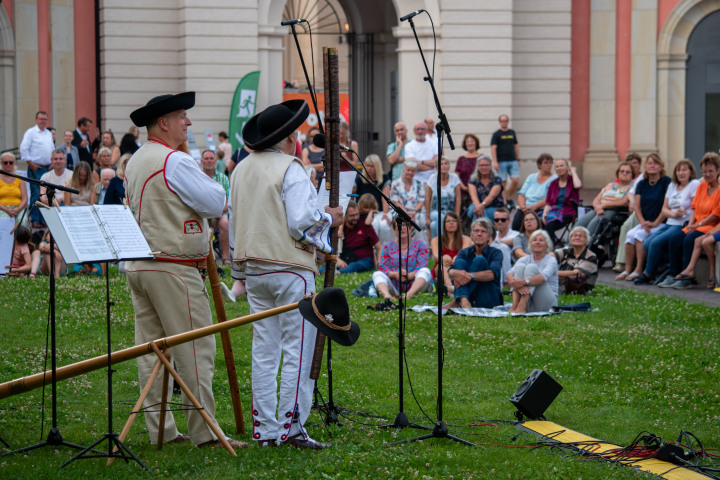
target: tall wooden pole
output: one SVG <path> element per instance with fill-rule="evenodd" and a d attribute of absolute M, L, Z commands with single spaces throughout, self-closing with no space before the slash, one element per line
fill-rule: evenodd
<path fill-rule="evenodd" d="M 340 164 L 339 135 L 339 79 L 338 52 L 336 48 L 323 47 L 323 61 L 325 104 L 325 150 L 324 169 L 326 173 L 326 188 L 330 189 L 329 205 L 336 208 L 339 204 L 339 180 Z M 317 335 L 313 360 L 310 372 L 310 379 L 318 380 L 322 361 L 325 343 L 325 335 L 318 331 Z M 324 288 L 334 286 L 336 263 L 336 255 L 326 261 L 324 281 Z M 333 251 L 337 253 L 338 241 L 338 228 L 334 226 L 331 230 L 331 244 Z"/>

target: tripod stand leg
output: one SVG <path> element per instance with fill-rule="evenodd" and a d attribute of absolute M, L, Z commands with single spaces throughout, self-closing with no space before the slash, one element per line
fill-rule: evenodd
<path fill-rule="evenodd" d="M 141 408 L 144 401 L 162 366 L 161 360 L 158 360 L 153 369 L 128 419 L 120 434 L 119 439 L 121 443 L 125 440 Z M 107 462 L 108 467 L 114 462 L 114 457 L 110 457 Z M 113 453 L 117 451 L 118 449 L 117 445 L 113 448 Z"/>
<path fill-rule="evenodd" d="M 158 451 L 162 449 L 164 437 L 165 423 L 167 404 L 169 373 L 166 367 L 163 373 L 162 388 L 160 412 L 158 432 L 157 447 Z M 169 353 L 165 352 L 166 359 Z"/>
<path fill-rule="evenodd" d="M 171 374 L 198 412 L 203 418 L 209 427 L 217 437 L 219 441 L 233 457 L 238 455 L 230 445 L 222 432 L 216 424 L 212 420 L 203 407 L 174 369 L 159 347 L 154 342 L 150 342 L 150 346 L 155 352 L 159 359 L 164 365 L 167 371 Z"/>

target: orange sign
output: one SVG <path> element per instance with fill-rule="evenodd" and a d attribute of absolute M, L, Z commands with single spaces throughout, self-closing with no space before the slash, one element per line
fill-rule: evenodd
<path fill-rule="evenodd" d="M 302 99 L 308 102 L 310 109 L 310 113 L 307 119 L 298 129 L 300 133 L 299 138 L 302 142 L 306 142 L 306 134 L 311 127 L 318 125 L 318 119 L 315 113 L 311 97 L 309 93 L 306 92 L 302 93 L 283 93 L 283 101 L 298 99 Z M 339 93 L 340 107 L 340 120 L 349 124 L 349 93 Z M 316 96 L 320 118 L 324 126 L 324 111 L 325 107 L 324 102 L 324 93 L 317 93 Z"/>

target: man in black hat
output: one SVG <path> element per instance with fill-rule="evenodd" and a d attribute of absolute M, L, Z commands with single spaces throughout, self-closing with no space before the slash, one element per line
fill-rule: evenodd
<path fill-rule="evenodd" d="M 231 180 L 232 227 L 234 232 L 233 262 L 245 271 L 248 302 L 252 313 L 297 302 L 315 290 L 315 249 L 332 254 L 329 237 L 330 227 L 342 224 L 342 209 L 325 207 L 325 213 L 316 207 L 317 194 L 300 160 L 294 156 L 298 128 L 308 116 L 309 108 L 305 100 L 292 100 L 269 107 L 249 120 L 243 129 L 243 141 L 253 152 L 236 167 Z M 253 323 L 252 372 L 253 438 L 261 446 L 275 446 L 279 443 L 301 448 L 320 449 L 329 446 L 309 438 L 303 426 L 310 412 L 313 384 L 309 376 L 317 328 L 304 319 L 300 312 L 295 310 Z M 282 361 L 279 401 L 276 379 L 281 357 Z"/>
<path fill-rule="evenodd" d="M 143 107 L 133 112 L 130 117 L 136 126 L 148 128 L 148 141 L 134 154 L 125 171 L 126 193 L 129 204 L 155 256 L 155 260 L 128 261 L 125 268 L 135 311 L 135 341 L 139 344 L 211 325 L 212 321 L 204 280 L 209 243 L 207 218 L 219 218 L 225 205 L 226 195 L 223 187 L 204 174 L 191 156 L 176 149 L 187 140 L 187 127 L 191 124 L 186 111 L 195 104 L 195 92 L 188 92 L 177 95 L 165 95 L 153 98 Z M 215 340 L 213 335 L 174 347 L 170 350 L 179 373 L 214 422 L 215 404 L 212 389 L 215 352 Z M 165 416 L 164 442 L 191 440 L 196 445 L 214 445 L 220 443 L 196 409 L 186 410 L 189 437 L 178 432 L 171 412 Z M 156 361 L 151 354 L 137 358 L 141 389 L 145 384 Z M 158 442 L 159 412 L 144 412 L 152 444 Z M 161 382 L 155 382 L 144 403 L 146 407 L 160 403 L 162 392 Z M 234 448 L 245 447 L 247 443 L 227 439 Z"/>

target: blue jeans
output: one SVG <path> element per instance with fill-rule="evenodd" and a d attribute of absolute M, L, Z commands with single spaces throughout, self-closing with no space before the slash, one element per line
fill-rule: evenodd
<path fill-rule="evenodd" d="M 350 263 L 344 268 L 337 271 L 342 274 L 349 273 L 354 273 L 368 271 L 373 270 L 375 265 L 372 257 L 366 257 L 355 261 Z"/>
<path fill-rule="evenodd" d="M 43 221 L 40 213 L 37 207 L 35 207 L 35 202 L 39 199 L 40 187 L 34 184 L 30 184 L 30 199 L 28 203 L 28 208 L 30 211 L 30 220 L 34 223 L 40 223 Z M 27 171 L 27 178 L 36 180 L 40 179 L 42 175 L 49 171 L 49 169 L 45 167 L 40 167 L 35 170 L 31 170 L 28 166 Z"/>
<path fill-rule="evenodd" d="M 489 219 L 494 222 L 494 213 L 498 207 L 492 206 L 485 207 L 485 212 L 483 216 Z M 468 208 L 467 215 L 471 220 L 475 220 L 474 211 L 474 204 L 471 203 Z"/>
<path fill-rule="evenodd" d="M 669 273 L 674 276 L 680 273 L 689 263 L 693 252 L 695 239 L 705 234 L 697 231 L 691 232 L 687 235 L 680 229 L 673 231 L 669 241 L 669 254 L 670 264 Z"/>
<path fill-rule="evenodd" d="M 454 297 L 456 301 L 463 297 L 467 298 L 473 307 L 486 308 L 492 308 L 503 303 L 499 289 L 497 285 L 498 281 L 497 279 L 489 282 L 470 281 L 465 285 L 455 288 Z M 471 272 L 477 272 L 489 270 L 489 266 L 485 257 L 481 256 L 476 256 L 468 267 L 466 260 L 460 259 L 456 259 L 453 265 L 453 269 Z"/>
<path fill-rule="evenodd" d="M 431 222 L 430 226 L 431 232 L 431 238 L 437 237 L 439 235 L 438 230 L 439 223 L 437 219 L 438 213 L 436 209 L 430 210 L 430 216 Z M 448 212 L 443 210 L 441 210 L 443 222 L 440 222 L 441 226 L 444 221 L 444 219 Z"/>
<path fill-rule="evenodd" d="M 682 225 L 671 225 L 663 224 L 659 230 L 649 236 L 644 243 L 643 246 L 647 254 L 646 265 L 644 271 L 645 275 L 651 277 L 656 273 L 658 268 L 667 263 L 670 248 L 669 243 L 670 239 L 677 231 L 682 229 Z"/>

